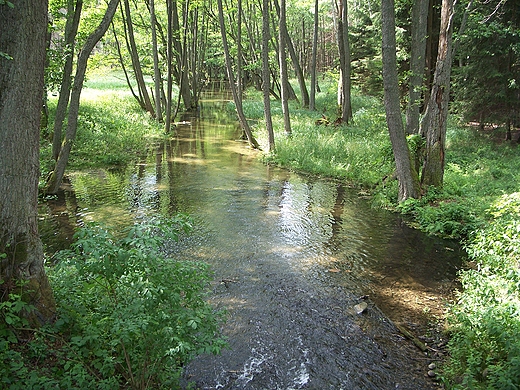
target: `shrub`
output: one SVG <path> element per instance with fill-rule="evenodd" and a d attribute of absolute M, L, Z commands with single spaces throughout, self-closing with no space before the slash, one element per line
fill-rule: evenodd
<path fill-rule="evenodd" d="M 4 362 L 9 358 L 18 365 L 0 368 L 1 373 L 10 371 L 8 378 L 16 378 L 9 385 L 9 389 L 44 388 L 110 389 L 130 388 L 135 389 L 170 389 L 176 386 L 183 366 L 199 353 L 218 353 L 226 344 L 218 334 L 222 313 L 214 310 L 205 300 L 205 291 L 211 273 L 206 264 L 195 262 L 182 262 L 166 258 L 162 253 L 165 243 L 190 227 L 187 218 L 179 216 L 170 221 L 142 223 L 129 228 L 123 238 L 117 238 L 100 226 L 88 226 L 78 231 L 71 249 L 60 252 L 58 265 L 48 271 L 59 308 L 59 318 L 53 326 L 35 332 L 30 342 L 23 346 L 24 355 L 18 353 L 11 338 L 1 344 Z"/>
<path fill-rule="evenodd" d="M 491 222 L 484 228 L 475 233 L 467 247 L 468 254 L 476 264 L 476 269 L 468 270 L 460 274 L 463 288 L 456 306 L 451 308 L 450 319 L 454 334 L 450 343 L 451 358 L 446 369 L 446 380 L 455 388 L 472 388 L 483 389 L 487 388 L 516 389 L 520 386 L 520 192 L 500 197 L 490 208 Z"/>

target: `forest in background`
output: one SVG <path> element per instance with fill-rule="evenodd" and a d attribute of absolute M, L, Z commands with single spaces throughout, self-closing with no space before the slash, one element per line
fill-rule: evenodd
<path fill-rule="evenodd" d="M 444 373 L 448 386 L 516 388 L 520 382 L 519 258 L 519 203 L 515 165 L 520 96 L 520 4 L 516 1 L 421 1 L 343 2 L 239 1 L 234 3 L 219 1 L 109 1 L 106 7 L 98 1 L 51 1 L 45 89 L 60 94 L 54 118 L 43 117 L 42 138 L 52 140 L 52 160 L 43 162 L 50 174 L 42 190 L 50 195 L 58 190 L 78 131 L 79 98 L 88 68 L 110 68 L 124 71 L 132 97 L 168 133 L 177 113 L 197 109 L 201 91 L 210 82 L 227 80 L 233 90 L 235 111 L 251 147 L 260 146 L 246 119 L 254 116 L 247 105 L 249 97 L 264 101 L 256 117 L 265 121 L 267 159 L 297 169 L 346 178 L 354 183 L 364 176 L 373 180 L 363 183 L 379 204 L 410 214 L 425 231 L 465 240 L 473 267 L 461 274 L 464 290 L 448 316 L 452 335 L 451 360 Z M 380 156 L 374 147 L 362 160 L 357 177 L 344 168 L 354 166 L 341 161 L 342 151 L 348 148 L 342 140 L 371 138 L 383 139 L 386 155 Z M 323 135 L 324 147 L 314 156 L 322 156 L 320 165 L 294 158 L 313 147 L 312 132 Z M 299 128 L 293 112 L 309 111 L 307 123 Z M 327 84 L 325 106 L 317 106 L 317 96 Z M 389 172 L 378 171 L 382 162 L 396 163 Z M 13 60 L 10 52 L 0 47 L 2 61 Z M 0 1 L 1 12 L 17 4 Z M 315 170 L 328 159 L 330 171 Z M 7 240 L 0 251 L 10 255 Z M 270 110 L 270 104 L 280 104 L 280 111 Z M 362 94 L 374 97 L 359 104 Z M 262 91 L 261 97 L 247 90 Z"/>

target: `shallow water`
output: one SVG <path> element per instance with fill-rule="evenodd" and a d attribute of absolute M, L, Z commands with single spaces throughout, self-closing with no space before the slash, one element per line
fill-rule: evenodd
<path fill-rule="evenodd" d="M 423 332 L 432 314 L 440 314 L 451 290 L 462 253 L 454 243 L 430 238 L 410 228 L 396 215 L 374 208 L 354 190 L 334 181 L 303 176 L 284 170 L 263 165 L 254 151 L 240 140 L 235 122 L 217 110 L 203 110 L 200 117 L 176 127 L 175 136 L 150 148 L 149 158 L 122 171 L 77 172 L 71 175 L 71 188 L 52 204 L 43 205 L 41 211 L 41 231 L 50 251 L 66 244 L 76 223 L 88 220 L 102 221 L 115 229 L 150 216 L 168 216 L 180 211 L 190 214 L 195 219 L 195 231 L 172 247 L 172 256 L 179 259 L 202 260 L 212 265 L 215 275 L 210 299 L 214 305 L 227 310 L 227 322 L 222 330 L 229 340 L 230 348 L 218 356 L 201 356 L 186 367 L 184 385 L 205 389 L 429 389 L 437 386 L 426 374 L 430 357 L 419 350 L 396 329 L 394 322 L 405 324 L 407 328 Z M 354 305 L 366 301 L 367 308 L 361 315 L 355 312 Z"/>

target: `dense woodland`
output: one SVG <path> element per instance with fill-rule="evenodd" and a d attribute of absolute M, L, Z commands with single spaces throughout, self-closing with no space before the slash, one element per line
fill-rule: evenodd
<path fill-rule="evenodd" d="M 136 104 L 168 133 L 180 112 L 197 111 L 202 91 L 211 84 L 226 82 L 231 90 L 237 119 L 250 146 L 258 149 L 257 135 L 248 123 L 243 105 L 253 90 L 261 92 L 267 142 L 266 154 L 277 155 L 278 133 L 292 134 L 291 109 L 304 109 L 316 113 L 316 122 L 340 132 L 355 122 L 352 103 L 353 95 L 367 95 L 383 102 L 397 181 L 396 206 L 406 213 L 422 202 L 434 204 L 445 183 L 447 130 L 454 117 L 466 126 L 466 137 L 473 131 L 495 134 L 513 148 L 520 140 L 520 2 L 516 0 L 383 0 L 379 1 L 209 0 L 105 0 L 0 0 L 0 193 L 4 194 L 0 204 L 1 297 L 4 323 L 0 329 L 6 351 L 19 337 L 12 327 L 23 328 L 40 326 L 55 321 L 56 305 L 43 265 L 44 255 L 37 228 L 40 137 L 52 141 L 52 168 L 39 193 L 56 194 L 62 182 L 77 135 L 81 93 L 90 68 L 122 71 Z M 471 278 L 487 278 L 491 268 L 508 268 L 507 282 L 495 299 L 508 303 L 499 314 L 503 325 L 490 324 L 488 329 L 472 329 L 472 342 L 482 336 L 490 350 L 501 350 L 497 356 L 487 352 L 453 354 L 459 363 L 448 383 L 471 387 L 489 383 L 511 389 L 520 387 L 520 346 L 514 340 L 520 337 L 518 257 L 518 214 L 514 209 L 516 188 L 512 195 L 487 211 L 490 215 L 509 218 L 494 226 L 495 232 L 468 229 L 459 239 L 473 239 L 480 244 L 467 247 L 471 255 L 494 258 L 494 266 L 481 265 L 485 272 Z M 317 107 L 316 100 L 326 79 L 335 82 L 333 107 Z M 270 104 L 281 104 L 284 129 L 273 129 Z M 485 236 L 507 235 L 507 244 L 491 245 Z M 59 95 L 55 111 L 50 118 L 47 97 L 53 93 Z M 217 351 L 222 343 L 206 343 L 205 348 Z M 216 322 L 208 322 L 208 334 L 216 333 Z M 11 366 L 1 373 L 22 373 Z M 189 353 L 174 362 L 188 360 Z M 494 256 L 508 259 L 502 264 Z M 459 343 L 469 340 L 457 335 Z"/>

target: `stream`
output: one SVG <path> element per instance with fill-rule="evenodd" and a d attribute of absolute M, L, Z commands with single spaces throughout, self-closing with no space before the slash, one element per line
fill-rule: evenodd
<path fill-rule="evenodd" d="M 239 140 L 240 132 L 235 121 L 223 109 L 224 102 L 207 96 L 199 116 L 178 124 L 171 139 L 151 145 L 147 158 L 125 169 L 72 172 L 66 191 L 40 207 L 40 233 L 49 253 L 67 245 L 77 224 L 89 220 L 100 221 L 115 229 L 132 224 L 137 219 L 152 216 L 169 216 L 178 212 L 188 213 L 194 220 L 195 230 L 174 245 L 171 255 L 175 259 L 204 261 L 210 264 L 214 272 L 210 298 L 212 305 L 227 310 L 227 320 L 222 329 L 230 347 L 217 356 L 201 355 L 186 367 L 182 385 L 186 388 L 207 389 L 433 389 L 440 387 L 428 374 L 428 366 L 442 358 L 442 338 L 437 321 L 456 286 L 455 278 L 463 253 L 455 242 L 432 238 L 410 228 L 398 215 L 370 207 L 370 203 L 359 191 L 336 181 L 307 176 L 263 164 L 258 158 L 258 153 Z M 396 325 L 404 327 L 429 347 L 424 353 Z"/>

